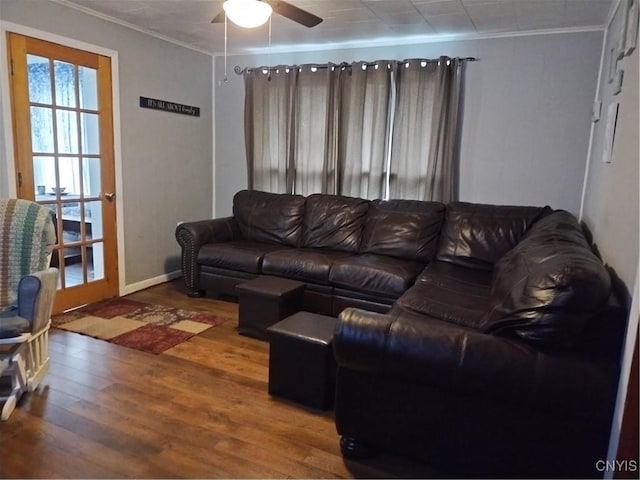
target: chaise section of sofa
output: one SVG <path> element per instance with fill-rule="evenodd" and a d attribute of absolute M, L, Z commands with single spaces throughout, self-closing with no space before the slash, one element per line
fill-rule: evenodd
<path fill-rule="evenodd" d="M 338 368 L 336 395 L 336 423 L 345 456 L 385 450 L 411 456 L 450 473 L 483 477 L 597 477 L 596 462 L 606 456 L 618 376 L 620 348 L 624 330 L 624 312 L 612 296 L 609 274 L 588 243 L 576 218 L 566 212 L 534 211 L 514 223 L 505 216 L 501 225 L 495 223 L 488 236 L 459 214 L 460 207 L 470 213 L 476 206 L 454 205 L 455 215 L 448 216 L 443 230 L 459 233 L 441 238 L 437 260 L 431 262 L 386 315 L 349 307 L 341 313 L 333 341 Z M 495 251 L 484 248 L 493 242 Z"/>

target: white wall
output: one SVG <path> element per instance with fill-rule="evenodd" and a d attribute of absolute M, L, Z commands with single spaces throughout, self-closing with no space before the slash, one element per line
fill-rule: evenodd
<path fill-rule="evenodd" d="M 0 20 L 29 27 L 109 49 L 118 52 L 120 129 L 122 191 L 117 192 L 124 206 L 117 214 L 123 217 L 124 255 L 125 291 L 144 285 L 180 269 L 179 248 L 174 236 L 176 222 L 212 217 L 212 138 L 213 128 L 212 105 L 212 57 L 52 2 L 25 0 L 0 0 Z M 139 96 L 152 97 L 200 107 L 201 117 L 195 117 L 139 108 Z M 16 180 L 6 176 L 7 161 L 2 144 L 0 194 L 9 192 L 7 185 Z M 0 97 L 0 104 L 9 100 Z"/>
<path fill-rule="evenodd" d="M 596 243 L 603 258 L 615 271 L 630 292 L 627 301 L 630 314 L 617 403 L 613 426 L 609 457 L 615 458 L 634 344 L 637 334 L 640 311 L 640 268 L 639 263 L 640 213 L 639 184 L 640 180 L 639 115 L 639 77 L 638 48 L 629 56 L 623 58 L 618 65 L 624 70 L 623 89 L 618 95 L 613 95 L 613 85 L 608 83 L 608 67 L 610 60 L 610 50 L 618 41 L 623 24 L 623 10 L 619 8 L 607 32 L 598 98 L 602 101 L 602 117 L 594 126 L 591 154 L 585 184 L 583 214 L 583 221 L 592 232 Z M 611 163 L 602 163 L 605 145 L 606 113 L 611 102 L 619 102 L 618 119 Z M 609 471 L 606 478 L 611 478 L 613 472 Z"/>
<path fill-rule="evenodd" d="M 639 152 L 638 139 L 639 131 L 638 106 L 639 102 L 638 81 L 638 48 L 630 56 L 624 57 L 619 65 L 624 71 L 623 88 L 620 94 L 613 96 L 613 84 L 608 84 L 608 68 L 603 68 L 601 73 L 599 98 L 602 102 L 602 118 L 594 126 L 593 142 L 584 198 L 583 221 L 592 231 L 595 240 L 604 258 L 616 271 L 629 288 L 633 286 L 638 265 L 639 219 L 639 201 L 638 190 L 639 168 Z M 603 155 L 607 111 L 612 102 L 619 102 L 618 120 L 612 158 L 612 162 L 608 164 L 602 161 Z M 620 12 L 617 13 L 607 33 L 603 65 L 608 66 L 610 57 L 610 49 L 618 39 L 622 21 Z"/>
<path fill-rule="evenodd" d="M 518 36 L 487 39 L 398 46 L 280 54 L 272 54 L 270 64 L 284 64 L 406 58 L 417 57 L 435 58 L 441 55 L 478 57 L 479 61 L 467 64 L 460 160 L 460 200 L 503 204 L 548 205 L 578 213 L 590 132 L 591 107 L 595 93 L 602 38 L 602 31 L 546 35 Z M 216 147 L 216 215 L 227 215 L 231 210 L 231 199 L 235 192 L 246 187 L 246 166 L 243 129 L 244 86 L 242 77 L 233 73 L 233 66 L 255 66 L 269 64 L 268 55 L 229 57 L 228 83 L 223 81 L 224 69 L 223 57 L 216 57 L 216 136 L 219 140 Z"/>

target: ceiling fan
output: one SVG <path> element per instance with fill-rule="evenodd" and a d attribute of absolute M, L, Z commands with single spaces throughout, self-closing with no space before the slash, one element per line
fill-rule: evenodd
<path fill-rule="evenodd" d="M 272 11 L 304 26 L 311 28 L 321 23 L 323 19 L 307 11 L 293 5 L 285 1 L 279 0 L 227 0 L 225 3 L 225 9 L 216 16 L 211 23 L 220 23 L 225 21 L 225 10 L 232 22 L 233 20 L 228 9 L 230 3 L 238 3 L 245 12 L 251 8 L 263 10 L 266 8 L 267 12 L 264 18 L 265 23 Z M 267 4 L 264 6 L 260 4 Z"/>

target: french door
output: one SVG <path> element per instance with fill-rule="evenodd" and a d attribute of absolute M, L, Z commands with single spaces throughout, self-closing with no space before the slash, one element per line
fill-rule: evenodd
<path fill-rule="evenodd" d="M 18 197 L 35 201 L 49 208 L 56 228 L 57 243 L 52 258 L 52 265 L 60 269 L 54 313 L 117 295 L 118 287 L 114 161 L 110 58 L 96 54 L 8 32 L 14 141 Z"/>

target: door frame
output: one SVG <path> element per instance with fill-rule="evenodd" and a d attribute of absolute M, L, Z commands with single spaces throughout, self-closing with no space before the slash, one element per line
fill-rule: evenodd
<path fill-rule="evenodd" d="M 126 290 L 125 281 L 125 260 L 123 189 L 121 137 L 118 52 L 113 50 L 26 26 L 6 21 L 0 21 L 0 98 L 2 98 L 2 113 L 3 131 L 5 143 L 5 170 L 8 175 L 8 193 L 12 198 L 17 196 L 15 163 L 14 156 L 14 139 L 12 122 L 10 91 L 10 80 L 8 72 L 7 31 L 27 36 L 104 56 L 111 59 L 112 110 L 113 118 L 113 146 L 116 192 L 116 238 L 118 254 L 118 295 L 124 295 Z"/>

